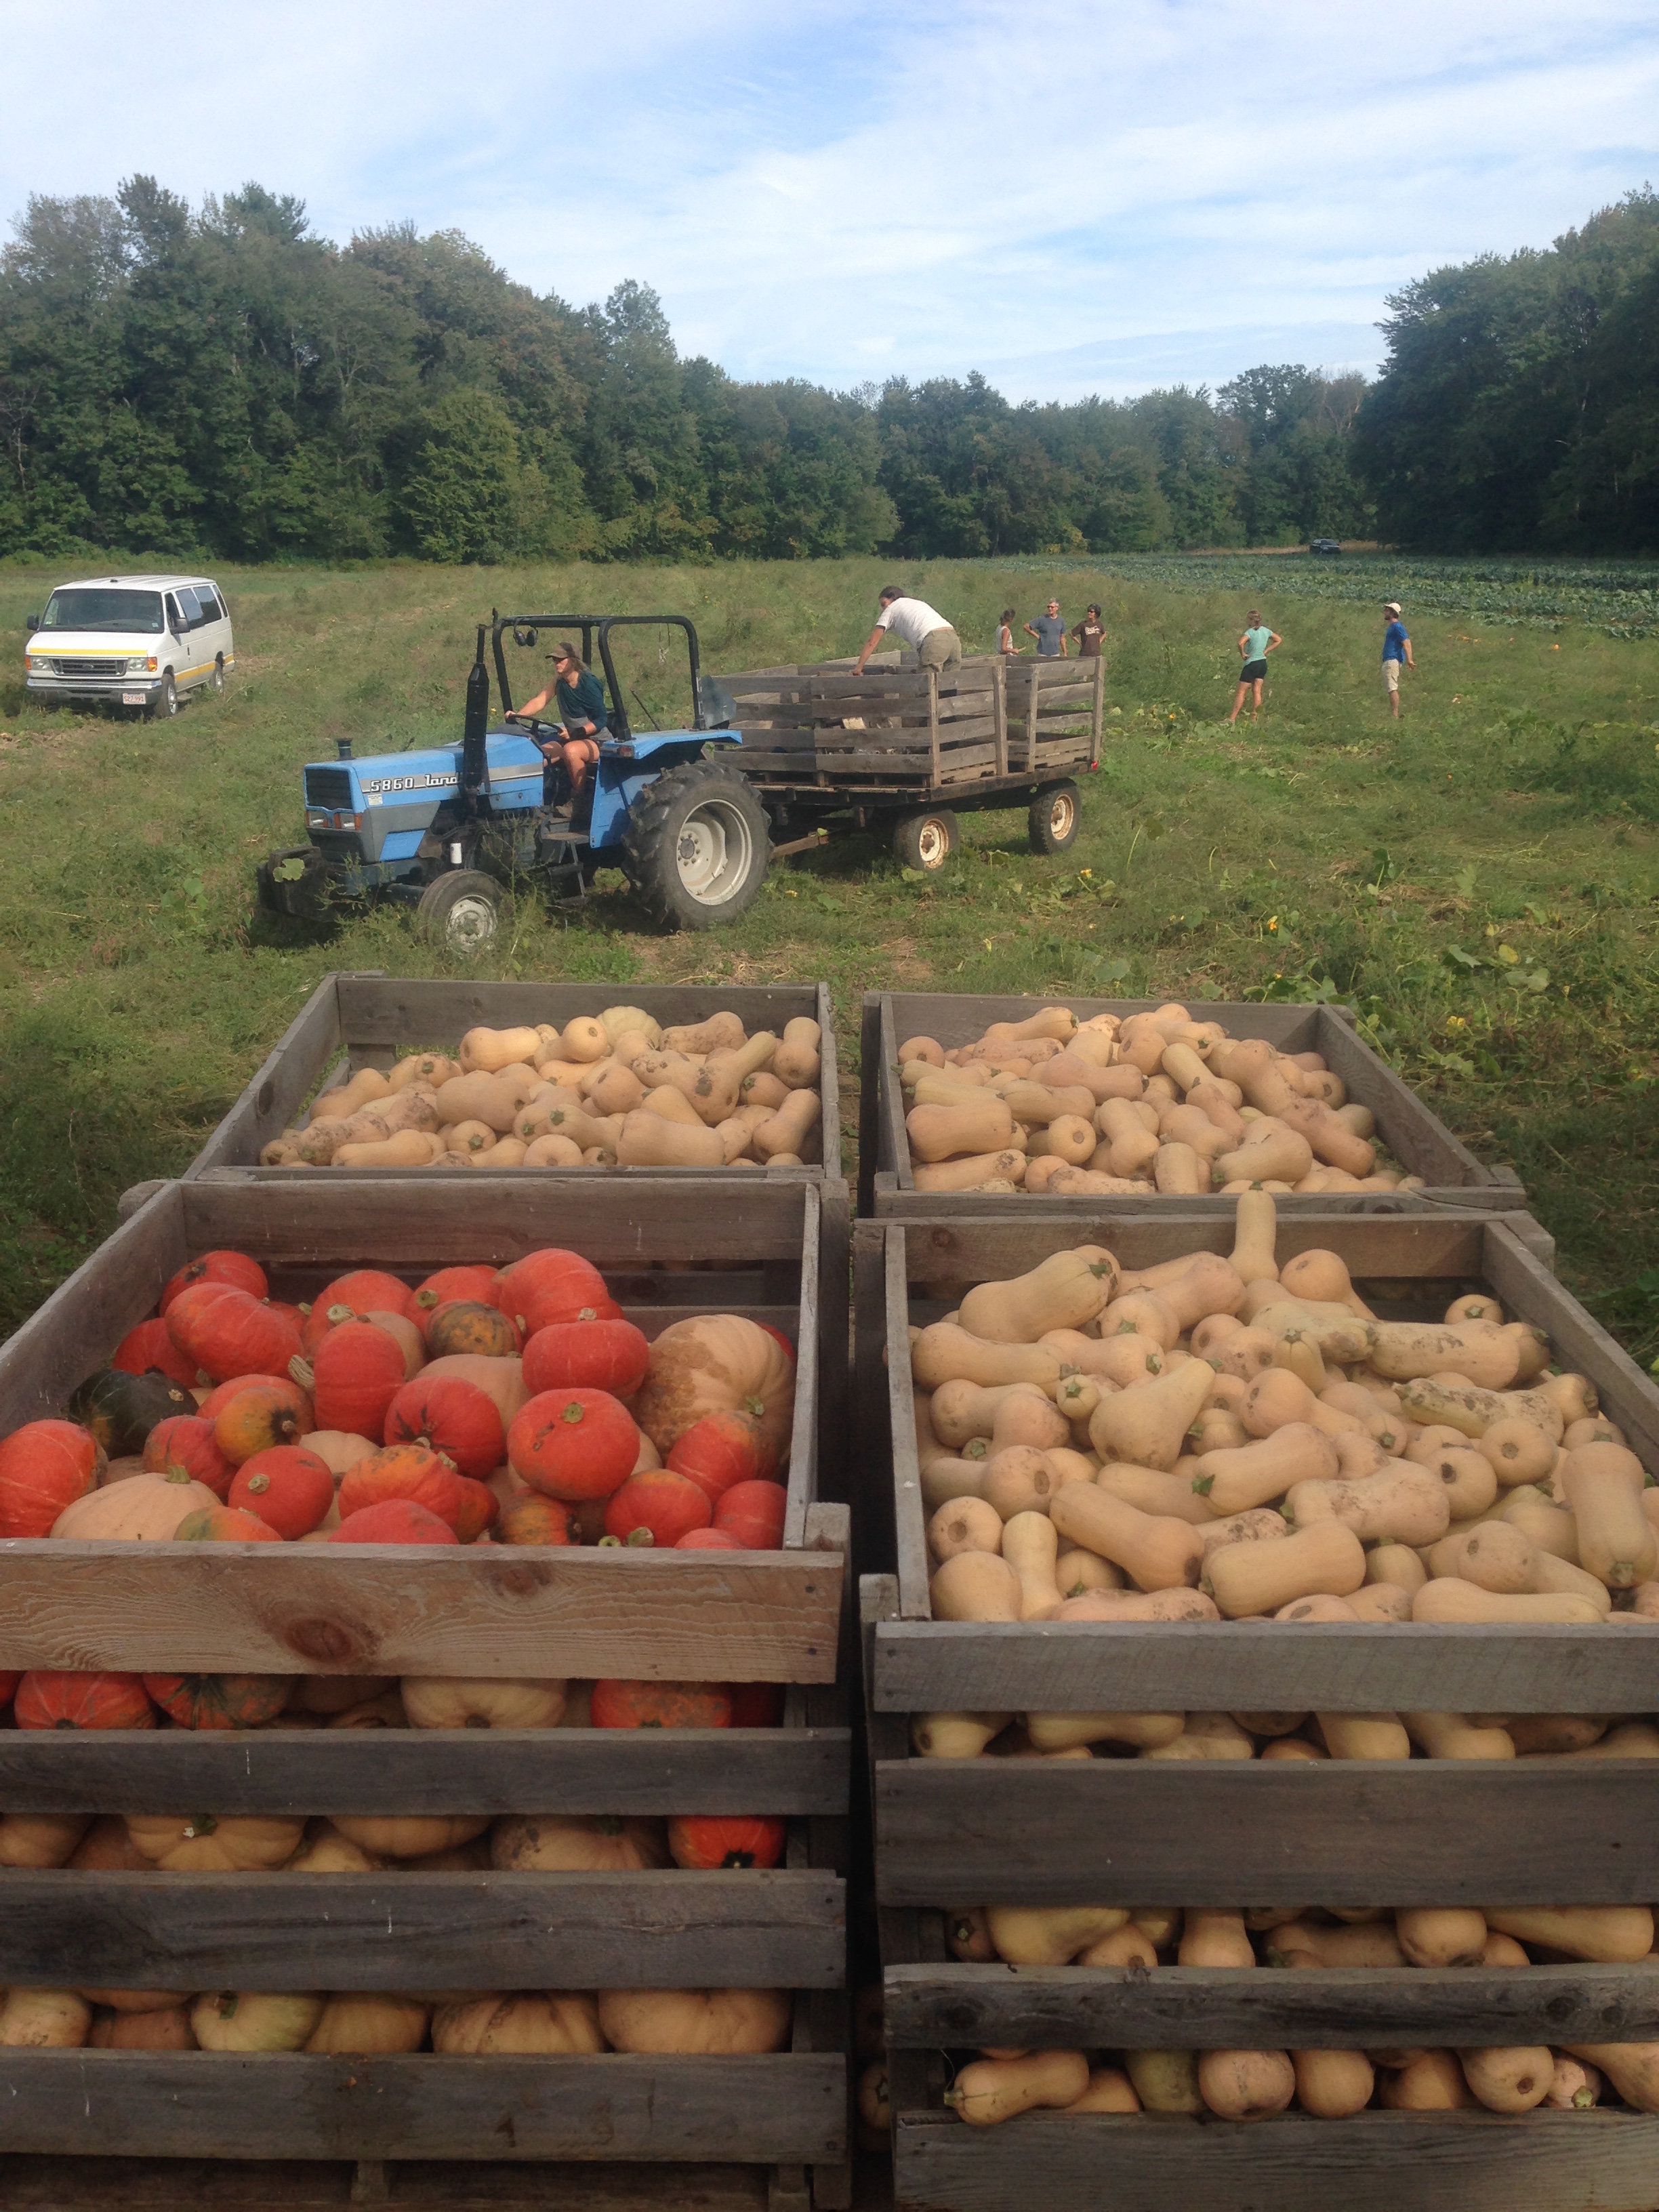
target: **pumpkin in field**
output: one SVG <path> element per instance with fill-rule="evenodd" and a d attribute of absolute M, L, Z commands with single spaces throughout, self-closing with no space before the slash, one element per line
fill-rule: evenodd
<path fill-rule="evenodd" d="M 607 1679 L 594 1681 L 591 1706 L 592 1723 L 596 1728 L 725 1728 L 732 1725 L 731 1697 L 725 1685 L 708 1683 Z"/>
<path fill-rule="evenodd" d="M 237 1391 L 222 1403 L 214 1416 L 214 1439 L 223 1456 L 236 1467 L 270 1449 L 293 1445 L 312 1425 L 302 1394 L 293 1384 L 255 1383 Z"/>
<path fill-rule="evenodd" d="M 608 2043 L 616 2051 L 654 2055 L 725 2055 L 772 2052 L 785 2048 L 790 2036 L 793 1999 L 788 1990 L 722 1989 L 649 1990 L 632 1989 L 598 1992 L 599 2022 Z"/>
<path fill-rule="evenodd" d="M 709 1523 L 713 1512 L 708 1492 L 684 1475 L 663 1468 L 633 1474 L 611 1495 L 604 1516 L 608 1534 L 626 1544 L 649 1541 L 659 1548 L 672 1547 L 682 1535 Z"/>
<path fill-rule="evenodd" d="M 491 1302 L 453 1299 L 437 1308 L 426 1320 L 424 1333 L 428 1349 L 434 1358 L 454 1354 L 499 1357 L 517 1357 L 523 1343 L 515 1322 Z"/>
<path fill-rule="evenodd" d="M 745 1410 L 760 1424 L 781 1465 L 788 1448 L 793 1413 L 794 1369 L 775 1338 L 753 1322 L 737 1315 L 702 1316 L 671 1324 L 652 1344 L 649 1370 L 633 1406 L 639 1425 L 665 1455 L 694 1424 L 710 1413 Z"/>
<path fill-rule="evenodd" d="M 662 1820 L 612 1815 L 533 1815 L 505 1817 L 495 1821 L 489 1840 L 491 1866 L 504 1871 L 554 1873 L 628 1873 L 664 1869 L 670 1863 Z"/>
<path fill-rule="evenodd" d="M 198 1996 L 191 2008 L 191 2024 L 198 2045 L 204 2051 L 245 2052 L 292 2052 L 302 2050 L 323 2015 L 325 1999 L 314 1994 L 217 1992 Z"/>
<path fill-rule="evenodd" d="M 403 1385 L 390 1401 L 385 1417 L 383 1431 L 386 1445 L 420 1444 L 447 1459 L 462 1474 L 482 1480 L 500 1464 L 506 1449 L 504 1425 L 495 1401 L 477 1383 L 455 1375 L 432 1375 L 428 1372 Z"/>
<path fill-rule="evenodd" d="M 619 1318 L 621 1310 L 610 1296 L 599 1271 L 579 1255 L 551 1247 L 528 1255 L 503 1270 L 495 1280 L 494 1302 L 514 1320 L 524 1339 L 556 1322 Z"/>
<path fill-rule="evenodd" d="M 361 1269 L 349 1272 L 330 1283 L 313 1303 L 313 1310 L 334 1304 L 345 1304 L 360 1314 L 380 1310 L 413 1320 L 418 1318 L 415 1291 L 398 1277 L 379 1269 Z"/>
<path fill-rule="evenodd" d="M 13 1709 L 19 1729 L 91 1730 L 154 1729 L 157 1717 L 140 1677 L 132 1674 L 37 1669 L 26 1672 L 18 1687 Z"/>
<path fill-rule="evenodd" d="M 300 1351 L 300 1332 L 289 1318 L 241 1290 L 203 1284 L 185 1291 L 170 1307 L 166 1319 L 176 1346 L 215 1382 L 252 1373 L 283 1373 Z M 218 1288 L 218 1296 L 205 1295 Z"/>
<path fill-rule="evenodd" d="M 252 1511 L 222 1504 L 187 1513 L 173 1532 L 173 1541 L 283 1541 L 277 1531 Z"/>
<path fill-rule="evenodd" d="M 733 1728 L 774 1728 L 782 1724 L 785 1707 L 785 1686 L 780 1683 L 749 1682 L 727 1685 L 732 1704 Z"/>
<path fill-rule="evenodd" d="M 367 1506 L 343 1518 L 339 1526 L 327 1534 L 327 1542 L 407 1545 L 458 1544 L 457 1533 L 447 1522 L 415 1501 L 395 1498 Z"/>
<path fill-rule="evenodd" d="M 219 1504 L 213 1492 L 202 1484 L 176 1474 L 141 1472 L 79 1498 L 59 1515 L 51 1531 L 53 1537 L 82 1540 L 171 1540 L 185 1515 Z"/>
<path fill-rule="evenodd" d="M 770 1816 L 678 1816 L 669 1819 L 667 1832 L 668 1848 L 675 1865 L 688 1870 L 770 1869 L 781 1863 L 787 1839 L 785 1821 Z"/>
<path fill-rule="evenodd" d="M 550 1547 L 568 1547 L 578 1541 L 572 1529 L 570 1510 L 559 1501 L 532 1492 L 520 1496 L 502 1510 L 495 1530 L 496 1540 L 506 1544 Z"/>
<path fill-rule="evenodd" d="M 404 1350 L 389 1333 L 368 1322 L 350 1321 L 330 1331 L 321 1340 L 312 1364 L 312 1389 L 315 1409 L 314 1425 L 372 1436 L 383 1435 L 387 1408 L 407 1379 Z"/>
<path fill-rule="evenodd" d="M 410 1724 L 416 1729 L 551 1729 L 559 1725 L 566 1704 L 566 1683 L 558 1680 L 478 1679 L 405 1676 L 401 1684 L 403 1703 Z"/>
<path fill-rule="evenodd" d="M 335 1500 L 335 1477 L 325 1461 L 303 1447 L 289 1444 L 263 1449 L 238 1467 L 228 1492 L 228 1504 L 265 1521 L 282 1538 L 295 1540 L 317 1528 L 326 1516 Z"/>
<path fill-rule="evenodd" d="M 525 1992 L 484 1996 L 468 2002 L 447 2002 L 434 2012 L 431 2027 L 433 2050 L 443 2055 L 486 2056 L 490 2055 L 580 2056 L 599 2053 L 605 2046 L 599 2027 L 597 1999 L 589 1992 Z"/>
<path fill-rule="evenodd" d="M 240 1729 L 261 1726 L 283 1711 L 293 1678 L 276 1675 L 207 1674 L 145 1674 L 142 1679 L 147 1693 L 179 1726 L 195 1730 Z"/>
<path fill-rule="evenodd" d="M 621 1318 L 552 1323 L 538 1330 L 524 1346 L 524 1376 L 526 1388 L 534 1394 L 562 1387 L 586 1387 L 604 1389 L 619 1397 L 629 1397 L 642 1382 L 649 1363 L 650 1342 L 635 1325 Z"/>
<path fill-rule="evenodd" d="M 142 1456 L 144 1471 L 166 1474 L 180 1473 L 212 1491 L 216 1498 L 225 1498 L 236 1468 L 218 1449 L 212 1421 L 186 1413 L 160 1422 L 146 1438 Z"/>
<path fill-rule="evenodd" d="M 677 1540 L 672 1548 L 690 1550 L 707 1549 L 737 1551 L 747 1548 L 738 1537 L 728 1531 L 711 1526 L 692 1528 Z"/>
<path fill-rule="evenodd" d="M 11 1814 L 0 1817 L 0 1867 L 54 1869 L 68 1863 L 92 1824 L 87 1816 L 28 1816 Z"/>
<path fill-rule="evenodd" d="M 440 1306 L 451 1302 L 461 1301 L 494 1304 L 497 1271 L 487 1264 L 457 1266 L 441 1269 L 427 1278 L 414 1291 L 411 1316 L 422 1328 Z"/>
<path fill-rule="evenodd" d="M 453 1463 L 420 1443 L 400 1443 L 384 1448 L 357 1462 L 339 1484 L 339 1506 L 343 1521 L 364 1509 L 391 1500 L 407 1500 L 422 1506 L 455 1529 L 462 1512 L 461 1478 Z"/>
<path fill-rule="evenodd" d="M 126 1825 L 134 1844 L 153 1865 L 169 1872 L 268 1872 L 285 1865 L 303 1840 L 304 1819 L 264 1815 L 216 1816 L 204 1813 L 183 1818 L 161 1815 L 127 1815 Z"/>
<path fill-rule="evenodd" d="M 177 2001 L 167 2008 L 133 2013 L 109 2010 L 95 2014 L 87 2041 L 88 2047 L 127 2051 L 193 2051 L 198 2047 L 191 2023 L 190 2004 Z"/>
<path fill-rule="evenodd" d="M 744 1548 L 759 1550 L 775 1549 L 781 1544 L 788 1493 L 781 1484 L 769 1481 L 747 1481 L 737 1484 L 722 1493 L 714 1508 L 714 1525 L 738 1537 Z"/>
<path fill-rule="evenodd" d="M 73 2049 L 84 2045 L 91 2023 L 91 2008 L 75 1991 L 14 1987 L 7 1990 L 0 2008 L 0 2048 Z"/>
<path fill-rule="evenodd" d="M 258 1300 L 268 1296 L 269 1284 L 264 1270 L 249 1256 L 231 1249 L 212 1250 L 187 1263 L 171 1278 L 162 1290 L 157 1308 L 163 1316 L 184 1291 L 201 1283 L 217 1283 L 240 1289 Z"/>
<path fill-rule="evenodd" d="M 141 1453 L 151 1431 L 163 1420 L 195 1412 L 194 1400 L 184 1387 L 159 1373 L 133 1374 L 112 1367 L 101 1370 L 79 1386 L 65 1407 L 71 1419 L 88 1429 L 112 1459 Z"/>
<path fill-rule="evenodd" d="M 48 1535 L 64 1511 L 94 1490 L 107 1467 L 106 1454 L 90 1432 L 75 1423 L 46 1419 L 26 1424 L 0 1443 L 0 1538 L 35 1540 Z"/>
<path fill-rule="evenodd" d="M 362 1992 L 345 1992 L 328 1996 L 320 2019 L 303 2048 L 308 2052 L 362 2055 L 408 2053 L 418 2051 L 425 2041 L 430 2014 L 429 2007 L 405 1996 Z"/>
<path fill-rule="evenodd" d="M 174 1344 L 164 1319 L 155 1317 L 137 1324 L 121 1340 L 110 1361 L 112 1366 L 134 1375 L 156 1370 L 185 1388 L 194 1387 L 199 1370 Z"/>
<path fill-rule="evenodd" d="M 779 1463 L 767 1433 L 753 1415 L 738 1409 L 705 1415 L 678 1437 L 667 1456 L 666 1466 L 700 1485 L 713 1504 L 736 1483 L 772 1477 Z"/>
<path fill-rule="evenodd" d="M 490 1826 L 489 1815 L 333 1815 L 333 1826 L 365 1850 L 386 1859 L 404 1861 L 455 1849 L 473 1840 Z"/>
<path fill-rule="evenodd" d="M 514 1419 L 507 1437 L 507 1462 L 526 1484 L 546 1495 L 572 1502 L 608 1497 L 627 1480 L 638 1457 L 638 1430 L 627 1408 L 607 1391 L 562 1389 L 534 1395 Z"/>

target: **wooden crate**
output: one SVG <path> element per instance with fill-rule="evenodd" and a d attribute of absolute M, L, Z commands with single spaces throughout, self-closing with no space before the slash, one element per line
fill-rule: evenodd
<path fill-rule="evenodd" d="M 946 674 L 918 666 L 869 665 L 861 675 L 830 666 L 748 672 L 720 679 L 738 702 L 744 773 L 757 787 L 811 788 L 919 799 L 1013 784 L 1024 790 L 1091 767 L 1097 761 L 1103 705 L 1103 662 L 1023 661 L 1011 665 L 1001 656 L 973 656 Z"/>
<path fill-rule="evenodd" d="M 1060 1001 L 941 993 L 869 993 L 863 1001 L 860 1149 L 860 1212 L 913 1221 L 1041 1212 L 1080 1221 L 1146 1210 L 1195 1217 L 1232 1212 L 1231 1197 L 1041 1197 L 1014 1194 L 927 1194 L 914 1187 L 899 1073 L 898 1047 L 913 1036 L 930 1036 L 948 1048 L 972 1042 L 994 1022 L 1024 1019 L 1045 1005 L 1065 1004 L 1084 1019 L 1098 1012 L 1129 1016 L 1161 1002 L 1068 997 Z M 1395 1213 L 1455 1207 L 1525 1211 L 1525 1193 L 1511 1170 L 1487 1167 L 1458 1140 L 1357 1033 L 1348 1009 L 1304 1005 L 1192 1002 L 1193 1019 L 1218 1021 L 1234 1038 L 1260 1037 L 1288 1052 L 1317 1050 L 1346 1085 L 1350 1098 L 1375 1115 L 1380 1139 L 1406 1171 L 1425 1178 L 1422 1192 L 1293 1194 L 1277 1200 L 1282 1212 Z"/>
<path fill-rule="evenodd" d="M 1643 2212 L 1655 2197 L 1659 2120 L 1631 2114 L 1367 2113 L 1340 2124 L 1292 2113 L 1258 2124 L 1040 2115 L 993 2130 L 969 2130 L 941 2107 L 945 2051 L 983 2048 L 1280 2048 L 1659 2039 L 1659 1978 L 1647 1966 L 1569 1966 L 1516 1973 L 1055 1970 L 964 1966 L 948 1957 L 941 1910 L 987 1902 L 1254 1906 L 1652 1902 L 1659 1894 L 1659 1773 L 1651 1762 L 1349 1763 L 1282 1769 L 1255 1763 L 929 1761 L 909 1755 L 908 1714 L 918 1710 L 1470 1710 L 1648 1712 L 1659 1705 L 1659 1625 L 1546 1628 L 946 1624 L 932 1620 L 910 1410 L 908 1320 L 934 1317 L 965 1282 L 1012 1276 L 1076 1239 L 1073 1225 L 1035 1219 L 859 1225 L 860 1314 L 878 1273 L 885 1284 L 885 1334 L 860 1334 L 860 1399 L 888 1371 L 898 1574 L 866 1579 L 862 1603 L 897 2198 L 908 2205 L 992 2211 L 1040 2189 L 1056 2212 L 1182 2203 L 1210 2212 L 1327 2212 L 1334 2187 L 1398 2212 Z M 1564 1363 L 1588 1374 L 1644 1460 L 1659 1468 L 1659 1393 L 1541 1267 L 1506 1220 L 1297 1214 L 1280 1222 L 1279 1258 L 1316 1246 L 1340 1251 L 1358 1280 L 1387 1285 L 1389 1310 L 1436 1314 L 1463 1287 L 1489 1287 L 1511 1314 L 1547 1328 Z M 1231 1243 L 1231 1227 L 1145 1214 L 1106 1222 L 1097 1233 L 1128 1267 Z"/>
<path fill-rule="evenodd" d="M 407 1199 L 349 1179 L 286 1191 L 199 1182 L 167 1185 L 0 1351 L 0 1433 L 55 1407 L 194 1253 L 227 1244 L 258 1255 L 280 1295 L 300 1296 L 347 1266 L 372 1261 L 410 1277 L 464 1257 L 502 1261 L 555 1241 L 586 1252 L 647 1334 L 699 1308 L 629 1302 L 646 1263 L 728 1255 L 741 1272 L 698 1274 L 704 1310 L 746 1311 L 799 1339 L 787 1533 L 774 1553 L 376 1550 L 357 1555 L 337 1547 L 0 1545 L 0 1630 L 11 1664 L 263 1672 L 654 1676 L 788 1681 L 785 1724 L 775 1730 L 3 1734 L 0 1802 L 42 1812 L 402 1813 L 777 1813 L 791 1823 L 786 1863 L 762 1874 L 190 1875 L 0 1869 L 0 1985 L 356 1990 L 781 1986 L 797 1993 L 791 2048 L 748 2058 L 466 2059 L 0 2051 L 0 2152 L 256 2159 L 740 2161 L 778 2169 L 780 2198 L 846 2203 L 845 1863 L 850 1738 L 837 1680 L 848 1510 L 818 1498 L 817 1185 L 757 1183 L 710 1222 L 706 1196 L 685 1187 L 549 1190 L 483 1176 Z"/>
<path fill-rule="evenodd" d="M 261 1169 L 261 1148 L 294 1122 L 309 1100 L 364 1067 L 389 1068 L 401 1052 L 431 1049 L 453 1053 L 471 1027 L 559 1024 L 614 1002 L 637 1005 L 665 1026 L 699 1022 L 722 1007 L 738 1013 L 751 1033 L 802 1016 L 816 1020 L 821 1028 L 822 1163 L 800 1168 L 630 1169 L 605 1171 L 612 1177 L 738 1184 L 763 1175 L 769 1181 L 834 1182 L 842 1176 L 841 1122 L 832 1009 L 825 984 L 726 987 L 521 982 L 389 978 L 380 971 L 331 973 L 324 979 L 186 1171 L 186 1181 L 228 1175 L 288 1185 L 302 1179 L 341 1179 L 336 1169 Z M 593 1182 L 593 1170 L 544 1168 L 514 1171 L 562 1188 Z M 358 1169 L 351 1171 L 376 1183 L 434 1180 L 429 1169 Z"/>

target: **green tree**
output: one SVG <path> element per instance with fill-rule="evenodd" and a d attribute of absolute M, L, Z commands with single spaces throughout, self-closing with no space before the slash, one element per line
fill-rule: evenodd
<path fill-rule="evenodd" d="M 403 506 L 416 549 L 426 557 L 444 562 L 499 562 L 517 547 L 516 504 L 520 487 L 521 465 L 518 439 L 505 408 L 488 392 L 464 386 L 447 395 L 426 412 L 414 464 L 403 490 Z"/>

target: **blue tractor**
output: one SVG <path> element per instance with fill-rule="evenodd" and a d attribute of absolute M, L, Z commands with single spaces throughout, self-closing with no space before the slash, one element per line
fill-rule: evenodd
<path fill-rule="evenodd" d="M 733 705 L 713 680 L 702 677 L 696 628 L 682 616 L 495 615 L 478 629 L 460 743 L 355 757 L 351 739 L 340 739 L 337 761 L 307 763 L 303 771 L 307 843 L 274 853 L 258 869 L 259 902 L 270 911 L 316 921 L 342 902 L 380 896 L 412 904 L 422 929 L 459 953 L 477 953 L 495 939 L 514 891 L 532 890 L 562 903 L 580 902 L 598 866 L 620 866 L 653 919 L 668 928 L 704 928 L 734 920 L 757 897 L 771 856 L 769 817 L 733 757 L 742 737 L 729 723 Z M 514 714 L 503 640 L 532 649 L 543 630 L 580 636 L 583 664 L 592 666 L 596 642 L 610 720 L 597 763 L 574 802 L 565 769 L 546 765 L 538 739 L 564 735 L 562 726 Z M 689 655 L 690 727 L 633 730 L 611 649 L 613 632 L 648 624 L 683 630 Z M 485 638 L 491 640 L 503 714 L 492 729 Z"/>

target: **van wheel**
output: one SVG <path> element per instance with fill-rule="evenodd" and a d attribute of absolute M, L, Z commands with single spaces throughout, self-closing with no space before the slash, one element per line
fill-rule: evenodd
<path fill-rule="evenodd" d="M 222 696 L 228 684 L 222 659 L 216 660 L 210 680 L 210 688 L 215 694 Z"/>
<path fill-rule="evenodd" d="M 167 672 L 158 690 L 152 696 L 145 710 L 146 719 L 152 720 L 168 720 L 176 716 L 179 710 L 179 702 L 172 672 Z"/>
<path fill-rule="evenodd" d="M 501 884 L 478 870 L 455 870 L 439 878 L 424 890 L 416 911 L 421 933 L 456 957 L 472 958 L 494 945 L 501 933 L 508 902 Z"/>

